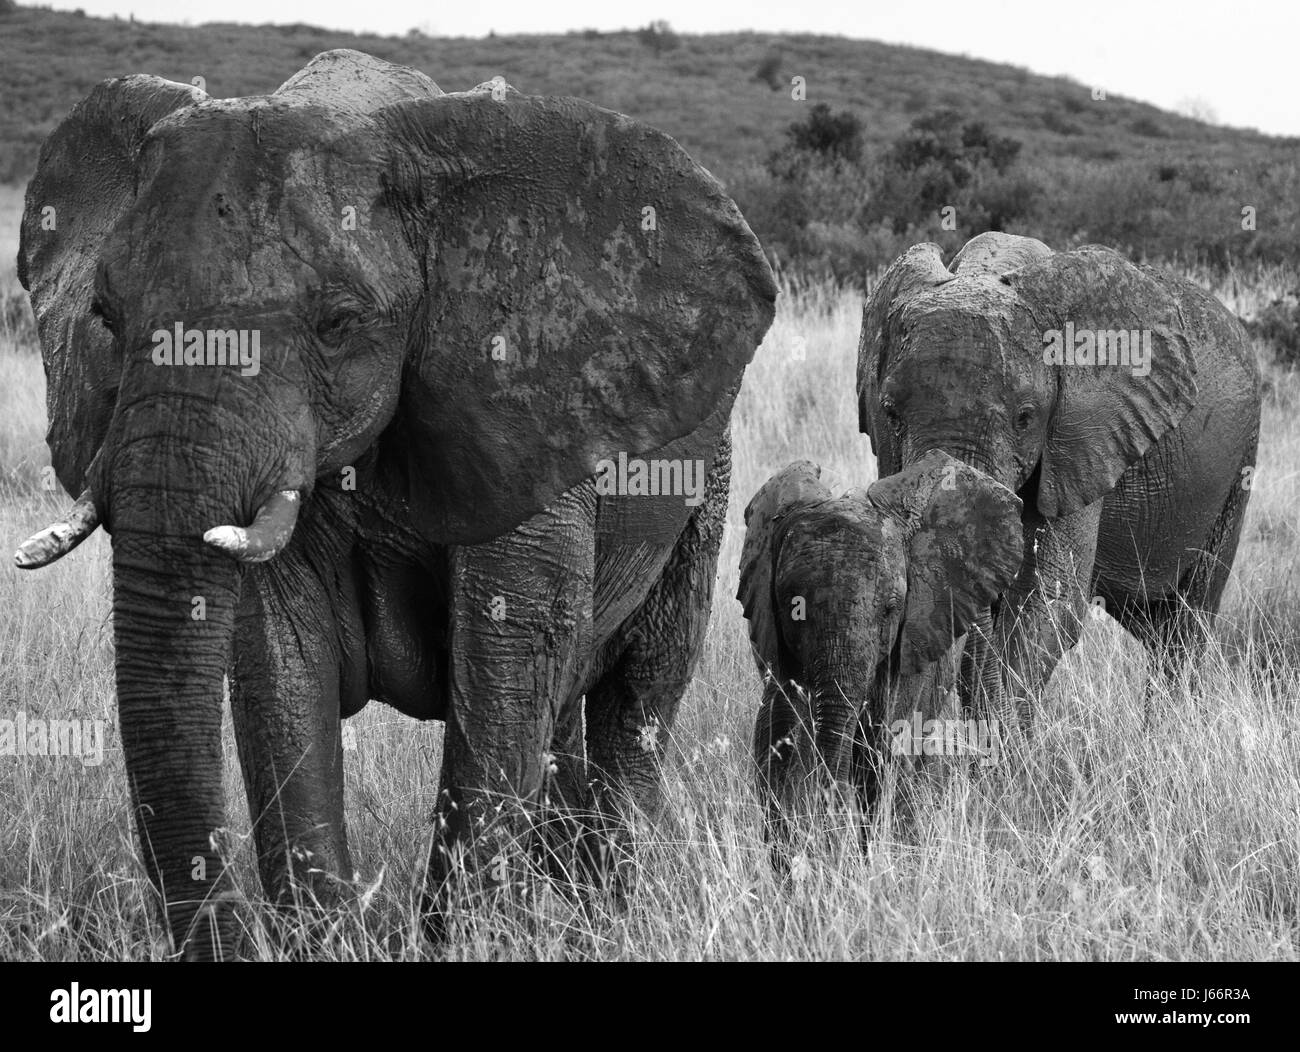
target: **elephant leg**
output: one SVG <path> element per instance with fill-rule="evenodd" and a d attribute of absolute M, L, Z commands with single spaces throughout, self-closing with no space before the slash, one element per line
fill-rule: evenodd
<path fill-rule="evenodd" d="M 752 745 L 757 781 L 757 791 L 765 812 L 765 833 L 774 868 L 779 876 L 788 871 L 788 847 L 792 824 L 792 812 L 805 797 L 814 768 L 810 766 L 815 732 L 810 694 L 792 680 L 769 676 L 765 681 L 764 693 L 755 726 Z"/>
<path fill-rule="evenodd" d="M 549 795 L 553 804 L 566 811 L 582 811 L 590 805 L 590 788 L 587 777 L 585 745 L 585 725 L 583 700 L 580 696 L 564 708 L 553 735 L 550 789 Z"/>
<path fill-rule="evenodd" d="M 596 494 L 592 483 L 583 483 L 509 533 L 480 545 L 454 548 L 451 554 L 450 694 L 444 742 L 443 772 L 424 899 L 427 934 L 442 939 L 458 875 L 480 877 L 485 890 L 503 894 L 519 887 L 532 854 L 538 809 L 546 804 L 555 734 L 565 723 L 591 656 Z"/>
<path fill-rule="evenodd" d="M 1025 555 L 1019 574 L 1004 596 L 994 627 L 996 645 L 991 649 L 995 658 L 1003 663 L 1009 711 L 1015 712 L 1016 729 L 1028 731 L 1032 725 L 1033 711 L 1062 656 L 1078 642 L 1089 605 L 1089 587 L 1093 572 L 1102 505 L 1100 500 L 1074 514 L 1049 522 L 1029 518 L 1025 525 Z"/>
<path fill-rule="evenodd" d="M 230 694 L 240 761 L 254 827 L 260 875 L 265 893 L 279 905 L 307 909 L 328 908 L 349 897 L 353 872 L 344 825 L 344 781 L 340 715 L 341 697 L 364 696 L 364 652 L 343 656 L 338 614 L 317 572 L 307 565 L 303 542 L 296 536 L 292 547 L 274 563 L 251 568 L 246 576 L 236 621 Z M 350 634 L 356 648 L 362 637 L 354 631 Z"/>
<path fill-rule="evenodd" d="M 631 886 L 629 808 L 651 824 L 658 818 L 662 805 L 661 767 L 677 711 L 698 662 L 707 628 L 725 515 L 729 475 L 729 456 L 718 455 L 708 475 L 701 504 L 688 521 L 662 573 L 639 609 L 622 625 L 612 644 L 617 656 L 587 695 L 587 748 L 589 769 L 600 830 L 589 858 L 605 880 L 612 876 L 616 894 L 627 894 Z"/>
<path fill-rule="evenodd" d="M 869 843 L 871 820 L 876 810 L 886 772 L 886 765 L 897 758 L 891 756 L 891 738 L 886 725 L 867 706 L 859 715 L 851 758 L 851 776 L 856 795 L 856 804 L 864 820 L 861 827 L 861 835 L 864 848 Z"/>
<path fill-rule="evenodd" d="M 1247 487 L 1235 483 L 1229 490 L 1221 510 L 1200 547 L 1191 553 L 1191 562 L 1181 573 L 1173 594 L 1151 599 L 1138 595 L 1105 596 L 1110 611 L 1119 623 L 1146 645 L 1153 665 L 1170 682 L 1178 680 L 1183 669 L 1190 668 L 1194 674 L 1209 638 L 1210 623 L 1217 612 L 1236 554 L 1250 492 Z M 1254 463 L 1255 449 L 1253 445 L 1244 464 Z"/>
<path fill-rule="evenodd" d="M 548 771 L 549 775 L 543 834 L 535 844 L 543 868 L 564 890 L 579 891 L 586 870 L 579 852 L 593 820 L 593 803 L 586 762 L 584 700 L 578 697 L 565 706 L 553 734 Z"/>

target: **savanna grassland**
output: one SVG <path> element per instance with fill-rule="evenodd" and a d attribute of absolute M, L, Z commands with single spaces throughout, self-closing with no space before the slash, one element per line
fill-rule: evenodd
<path fill-rule="evenodd" d="M 858 434 L 853 391 L 863 280 L 810 279 L 784 266 L 776 321 L 747 373 L 734 420 L 732 499 L 705 651 L 674 730 L 665 820 L 642 837 L 637 891 L 627 911 L 580 909 L 546 886 L 462 916 L 442 956 L 453 958 L 730 959 L 1291 959 L 1300 956 L 1300 380 L 1260 341 L 1267 388 L 1258 469 L 1238 560 L 1199 685 L 1157 683 L 1144 705 L 1149 670 L 1143 649 L 1105 616 L 1091 620 L 1046 693 L 1029 754 L 974 776 L 959 769 L 887 794 L 866 850 L 834 820 L 801 843 L 789 886 L 777 885 L 762 840 L 748 744 L 761 691 L 735 595 L 745 502 L 774 469 L 802 456 L 819 462 L 833 486 L 865 485 L 876 476 L 867 438 Z M 68 496 L 46 487 L 44 380 L 31 320 L 14 272 L 22 191 L 41 138 L 99 78 L 145 70 L 186 82 L 200 74 L 218 97 L 271 90 L 320 49 L 349 45 L 427 70 L 448 90 L 462 90 L 502 72 L 524 90 L 582 95 L 665 128 L 728 183 L 749 190 L 760 213 L 786 192 L 763 165 L 793 119 L 789 94 L 754 79 L 764 68 L 783 83 L 803 70 L 831 104 L 863 115 L 863 170 L 877 162 L 913 116 L 947 104 L 983 116 L 999 134 L 1016 137 L 1033 180 L 1074 195 L 1007 229 L 1069 242 L 1123 239 L 1080 226 L 1106 216 L 1131 225 L 1139 252 L 1151 231 L 1240 234 L 1241 188 L 1284 198 L 1296 175 L 1293 143 L 1211 126 L 1120 99 L 1107 109 L 1086 106 L 1087 87 L 973 60 L 833 38 L 688 37 L 660 50 L 629 34 L 459 41 L 357 37 L 305 27 L 155 26 L 0 6 L 0 194 L 0 551 L 7 551 L 66 507 Z M 101 532 L 57 565 L 29 574 L 0 564 L 0 717 L 103 719 L 107 730 L 105 760 L 0 756 L 0 959 L 155 960 L 167 953 L 129 820 L 126 776 L 115 725 L 108 542 Z M 344 960 L 424 957 L 416 909 L 430 835 L 442 732 L 374 703 L 347 724 L 348 829 L 359 877 L 358 910 L 338 921 L 317 954 Z M 1259 318 L 1300 285 L 1296 265 L 1236 249 L 1213 270 L 1178 264 L 1246 319 Z M 255 958 L 280 954 L 267 934 L 230 724 L 224 761 L 231 849 Z M 863 228 L 804 217 L 801 229 L 854 245 Z M 1296 218 L 1263 208 L 1260 230 L 1282 244 Z M 908 228 L 888 233 L 902 245 L 923 231 Z"/>
<path fill-rule="evenodd" d="M 735 593 L 744 503 L 773 469 L 800 455 L 817 460 L 835 485 L 865 483 L 875 476 L 868 441 L 857 434 L 852 391 L 861 294 L 829 284 L 785 284 L 775 323 L 746 376 L 734 424 L 735 458 L 730 515 L 705 653 L 674 732 L 676 747 L 665 772 L 672 807 L 641 852 L 638 892 L 626 913 L 577 911 L 551 891 L 467 917 L 445 954 L 457 958 L 733 959 L 846 958 L 1295 959 L 1300 868 L 1300 553 L 1297 549 L 1300 379 L 1270 364 L 1258 475 L 1236 570 L 1218 630 L 1221 645 L 1199 690 L 1159 687 L 1144 719 L 1145 657 L 1139 645 L 1106 618 L 1093 621 L 1052 682 L 1025 765 L 921 783 L 906 823 L 888 806 L 875 821 L 869 854 L 832 826 L 802 846 L 791 887 L 780 889 L 767 862 L 752 785 L 748 743 L 760 691 Z M 100 533 L 67 558 L 35 574 L 0 568 L 0 715 L 100 719 L 109 727 L 103 765 L 87 767 L 75 758 L 0 758 L 0 958 L 139 960 L 165 953 L 128 817 L 125 771 L 115 728 L 107 539 Z M 320 952 L 346 960 L 421 956 L 415 905 L 428 847 L 442 733 L 374 703 L 351 721 L 346 757 L 349 832 L 363 883 L 361 918 L 346 918 Z M 0 533 L 11 547 L 63 507 L 66 497 L 42 489 L 44 383 L 36 345 L 8 329 L 0 333 Z M 230 726 L 226 733 L 226 785 L 240 887 L 252 901 L 259 893 Z M 1247 314 L 1295 280 L 1283 271 L 1263 271 L 1220 295 Z M 12 292 L 19 194 L 0 196 L 1 283 Z M 249 912 L 255 955 L 274 956 L 259 909 Z"/>

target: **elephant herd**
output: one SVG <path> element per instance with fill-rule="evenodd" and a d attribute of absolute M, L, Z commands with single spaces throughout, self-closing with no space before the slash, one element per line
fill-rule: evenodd
<path fill-rule="evenodd" d="M 353 51 L 326 51 L 269 95 L 217 100 L 194 88 L 139 74 L 100 83 L 47 138 L 27 193 L 18 265 L 36 316 L 47 378 L 52 465 L 76 504 L 17 551 L 19 568 L 46 566 L 102 526 L 111 533 L 117 710 L 142 858 L 181 957 L 231 957 L 240 944 L 231 876 L 212 831 L 224 827 L 221 724 L 226 681 L 265 892 L 278 903 L 346 903 L 353 871 L 345 829 L 341 721 L 374 699 L 446 729 L 423 907 L 430 937 L 444 937 L 453 890 L 470 873 L 488 886 L 519 880 L 541 851 L 591 887 L 631 890 L 633 817 L 661 811 L 660 764 L 704 640 L 729 496 L 731 411 L 746 367 L 772 321 L 777 290 L 760 246 L 723 188 L 664 133 L 576 99 L 523 96 L 500 81 L 448 95 L 423 74 Z M 1224 588 L 1241 530 L 1259 429 L 1259 374 L 1242 326 L 1203 290 L 1094 246 L 1058 253 L 1036 240 L 991 232 L 972 239 L 947 266 L 936 245 L 913 246 L 875 284 L 863 313 L 857 375 L 858 417 L 879 462 L 879 481 L 836 498 L 806 460 L 781 469 L 749 500 L 738 592 L 764 685 L 754 736 L 759 791 L 774 844 L 808 779 L 871 803 L 892 735 L 957 704 L 1004 737 L 1026 732 L 1037 699 L 1095 597 L 1169 669 L 1193 656 Z"/>

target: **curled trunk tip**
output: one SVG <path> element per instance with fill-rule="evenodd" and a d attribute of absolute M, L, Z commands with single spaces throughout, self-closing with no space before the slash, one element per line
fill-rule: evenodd
<path fill-rule="evenodd" d="M 276 491 L 259 509 L 252 524 L 246 528 L 232 525 L 222 525 L 209 529 L 204 535 L 204 542 L 241 562 L 248 563 L 264 562 L 276 556 L 288 544 L 294 529 L 300 505 L 300 494 L 295 490 Z"/>

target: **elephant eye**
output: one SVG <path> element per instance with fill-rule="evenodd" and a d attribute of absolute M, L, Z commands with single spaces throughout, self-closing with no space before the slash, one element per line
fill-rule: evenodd
<path fill-rule="evenodd" d="M 1016 426 L 1019 431 L 1025 431 L 1033 424 L 1036 414 L 1035 408 L 1031 405 L 1025 405 L 1020 408 L 1017 414 L 1016 421 Z"/>
<path fill-rule="evenodd" d="M 886 397 L 881 399 L 879 404 L 888 424 L 896 438 L 901 436 L 903 425 L 896 402 L 890 398 Z"/>
<path fill-rule="evenodd" d="M 327 277 L 314 291 L 312 316 L 316 336 L 327 343 L 337 342 L 357 328 L 363 326 L 379 313 L 382 300 L 374 289 L 353 275 Z"/>
<path fill-rule="evenodd" d="M 315 330 L 318 337 L 326 343 L 335 343 L 342 339 L 351 328 L 357 319 L 356 314 L 346 308 L 336 307 L 323 311 L 317 322 Z"/>
<path fill-rule="evenodd" d="M 338 345 L 357 328 L 365 324 L 374 311 L 363 295 L 359 295 L 352 290 L 333 287 L 322 294 L 316 313 L 315 334 L 320 341 L 327 346 L 333 347 Z"/>

